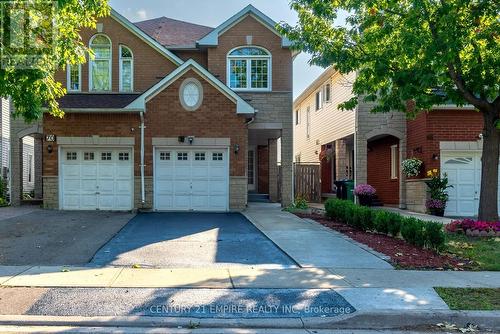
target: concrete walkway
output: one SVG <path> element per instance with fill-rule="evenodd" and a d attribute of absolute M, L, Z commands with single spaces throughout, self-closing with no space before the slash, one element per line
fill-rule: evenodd
<path fill-rule="evenodd" d="M 115 268 L 57 267 L 0 267 L 0 287 L 36 287 L 53 288 L 57 287 L 136 288 L 186 288 L 245 289 L 343 289 L 347 288 L 372 289 L 424 289 L 436 287 L 471 287 L 500 288 L 500 272 L 418 271 L 363 269 L 313 268 L 280 269 L 246 268 L 218 268 L 210 269 L 198 268 L 152 269 Z"/>
<path fill-rule="evenodd" d="M 373 269 L 392 269 L 391 265 L 383 259 L 382 255 L 363 247 L 347 238 L 341 234 L 312 221 L 302 219 L 290 213 L 282 211 L 280 205 L 259 203 L 252 203 L 243 214 L 260 230 L 280 248 L 298 263 L 301 267 L 332 268 Z"/>
<path fill-rule="evenodd" d="M 43 210 L 39 207 L 41 206 L 31 205 L 23 205 L 25 206 L 15 207 L 1 207 L 0 210 L 0 221 L 3 220 L 17 217 L 28 214 L 34 212 L 41 211 Z"/>

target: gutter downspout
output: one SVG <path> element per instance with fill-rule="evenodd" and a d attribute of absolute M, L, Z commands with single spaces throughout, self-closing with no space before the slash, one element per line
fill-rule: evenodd
<path fill-rule="evenodd" d="M 140 127 L 141 131 L 141 149 L 140 156 L 141 162 L 140 166 L 141 178 L 141 202 L 143 207 L 144 207 L 145 201 L 145 171 L 144 158 L 145 154 L 144 143 L 144 132 L 145 127 L 144 118 L 144 113 L 142 110 L 140 113 L 141 123 Z"/>

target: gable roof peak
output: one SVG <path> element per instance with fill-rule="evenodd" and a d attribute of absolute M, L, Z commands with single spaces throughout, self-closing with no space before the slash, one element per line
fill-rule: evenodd
<path fill-rule="evenodd" d="M 205 46 L 209 47 L 218 46 L 218 40 L 220 35 L 221 35 L 236 24 L 249 15 L 256 19 L 274 33 L 282 38 L 282 47 L 287 48 L 291 46 L 292 42 L 287 38 L 279 33 L 276 29 L 277 23 L 272 19 L 268 16 L 259 10 L 251 4 L 249 4 L 239 12 L 234 15 L 230 18 L 217 27 L 211 32 L 199 40 L 198 40 L 197 44 L 200 46 Z"/>

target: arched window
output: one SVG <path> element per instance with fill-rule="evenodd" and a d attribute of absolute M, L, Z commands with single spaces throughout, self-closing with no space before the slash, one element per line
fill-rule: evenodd
<path fill-rule="evenodd" d="M 254 90 L 267 91 L 271 89 L 271 54 L 265 49 L 258 47 L 241 47 L 231 51 L 228 55 L 228 83 L 229 87 L 235 90 Z"/>
<path fill-rule="evenodd" d="M 94 59 L 91 58 L 89 72 L 89 85 L 91 91 L 111 91 L 112 84 L 111 83 L 111 70 L 112 62 L 111 41 L 107 36 L 100 34 L 93 37 L 90 42 L 90 47 L 94 54 Z"/>
<path fill-rule="evenodd" d="M 133 92 L 134 71 L 133 58 L 133 54 L 131 50 L 127 47 L 121 44 L 120 49 L 120 78 L 119 87 L 121 92 Z"/>

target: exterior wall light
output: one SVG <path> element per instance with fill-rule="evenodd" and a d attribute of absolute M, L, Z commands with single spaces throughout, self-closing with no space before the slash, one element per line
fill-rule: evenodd
<path fill-rule="evenodd" d="M 240 146 L 237 144 L 235 144 L 234 147 L 234 153 L 237 154 L 238 154 L 240 150 Z"/>
<path fill-rule="evenodd" d="M 47 151 L 50 155 L 53 151 L 53 146 L 52 145 L 48 145 L 47 147 Z"/>

